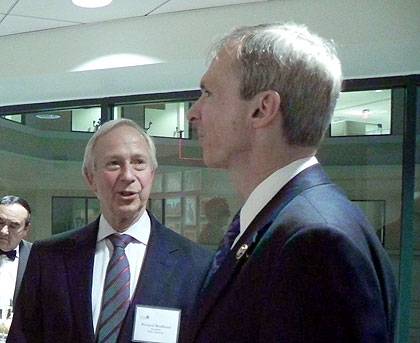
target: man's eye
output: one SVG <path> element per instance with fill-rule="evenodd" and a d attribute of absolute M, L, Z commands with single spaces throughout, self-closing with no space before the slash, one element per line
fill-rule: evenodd
<path fill-rule="evenodd" d="M 109 169 L 115 169 L 119 167 L 119 165 L 118 161 L 114 160 L 115 161 L 110 161 L 106 163 L 106 168 Z"/>
<path fill-rule="evenodd" d="M 132 165 L 133 165 L 135 169 L 144 169 L 147 165 L 146 161 L 141 159 L 137 160 L 132 161 Z"/>

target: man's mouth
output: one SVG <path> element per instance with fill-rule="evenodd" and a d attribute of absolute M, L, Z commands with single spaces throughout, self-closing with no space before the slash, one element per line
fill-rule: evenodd
<path fill-rule="evenodd" d="M 119 192 L 120 195 L 125 198 L 129 198 L 137 196 L 138 192 L 128 191 L 123 191 Z"/>

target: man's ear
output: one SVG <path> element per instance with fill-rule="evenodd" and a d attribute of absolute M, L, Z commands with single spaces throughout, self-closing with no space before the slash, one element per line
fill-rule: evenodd
<path fill-rule="evenodd" d="M 25 227 L 25 233 L 23 238 L 26 238 L 30 232 L 32 227 L 31 221 L 30 223 L 26 224 Z"/>
<path fill-rule="evenodd" d="M 280 96 L 278 92 L 273 90 L 267 90 L 257 94 L 255 100 L 256 101 L 255 106 L 256 108 L 253 113 L 251 120 L 254 128 L 258 128 L 266 126 L 273 122 L 273 120 L 277 119 L 280 114 L 281 107 L 280 109 L 281 100 Z"/>
<path fill-rule="evenodd" d="M 96 184 L 93 177 L 92 173 L 88 171 L 86 171 L 83 173 L 85 182 L 88 187 L 92 192 L 96 194 L 96 190 L 97 190 Z"/>

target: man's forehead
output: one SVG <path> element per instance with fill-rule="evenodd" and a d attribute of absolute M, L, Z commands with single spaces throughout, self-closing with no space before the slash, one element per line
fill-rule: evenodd
<path fill-rule="evenodd" d="M 3 205 L 0 205 L 0 215 L 5 218 L 6 218 L 11 221 L 19 222 L 27 218 L 28 212 L 24 207 L 19 204 L 15 204 L 5 205 L 1 204 Z"/>

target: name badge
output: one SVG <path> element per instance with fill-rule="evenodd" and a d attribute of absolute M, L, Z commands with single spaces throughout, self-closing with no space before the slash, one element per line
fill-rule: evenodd
<path fill-rule="evenodd" d="M 181 313 L 180 309 L 147 306 L 137 305 L 135 313 L 133 332 L 133 337 L 132 341 L 137 342 L 169 343 L 176 343 L 178 339 Z"/>

